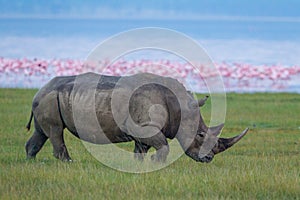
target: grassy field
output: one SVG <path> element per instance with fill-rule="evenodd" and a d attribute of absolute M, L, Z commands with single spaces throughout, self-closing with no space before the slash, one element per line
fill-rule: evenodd
<path fill-rule="evenodd" d="M 34 161 L 26 161 L 25 156 L 24 144 L 31 135 L 32 131 L 26 132 L 25 126 L 29 118 L 32 98 L 37 90 L 0 89 L 0 199 L 300 199 L 300 94 L 227 94 L 227 116 L 222 136 L 230 136 L 238 133 L 246 127 L 250 127 L 250 133 L 233 148 L 219 155 L 209 164 L 196 163 L 185 155 L 166 168 L 151 173 L 137 174 L 123 173 L 109 168 L 100 163 L 89 154 L 79 140 L 70 134 L 66 133 L 66 144 L 72 157 L 75 161 L 71 163 L 65 163 L 55 159 L 52 155 L 52 148 L 49 140 Z M 209 102 L 203 109 L 204 118 L 209 119 Z"/>

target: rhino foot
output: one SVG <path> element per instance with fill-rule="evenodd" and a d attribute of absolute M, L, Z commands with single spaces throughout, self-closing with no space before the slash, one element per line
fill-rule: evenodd
<path fill-rule="evenodd" d="M 66 162 L 72 162 L 72 160 L 68 153 L 67 149 L 65 145 L 66 144 L 63 144 L 59 147 L 61 148 L 55 149 L 54 148 L 54 153 L 53 153 L 56 158 Z"/>
<path fill-rule="evenodd" d="M 146 155 L 145 153 L 134 153 L 134 157 L 136 160 L 143 161 Z"/>
<path fill-rule="evenodd" d="M 151 157 L 151 160 L 155 162 L 163 163 L 166 162 L 166 159 L 169 152 L 169 146 L 167 145 L 165 145 L 163 146 L 155 152 L 157 153 L 155 155 L 154 153 Z"/>

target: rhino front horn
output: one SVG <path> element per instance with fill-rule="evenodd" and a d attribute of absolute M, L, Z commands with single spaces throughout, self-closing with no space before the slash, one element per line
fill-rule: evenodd
<path fill-rule="evenodd" d="M 218 140 L 218 144 L 217 146 L 213 148 L 213 152 L 216 154 L 224 151 L 232 146 L 236 143 L 242 138 L 245 136 L 249 129 L 250 128 L 246 128 L 242 133 L 234 137 L 230 138 L 219 138 Z"/>

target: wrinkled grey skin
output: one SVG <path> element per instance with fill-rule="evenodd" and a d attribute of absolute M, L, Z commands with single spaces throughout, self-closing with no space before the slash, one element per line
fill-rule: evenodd
<path fill-rule="evenodd" d="M 169 148 L 167 139 L 177 139 L 187 155 L 196 161 L 205 162 L 209 162 L 213 159 L 214 155 L 223 151 L 230 147 L 238 141 L 247 133 L 248 128 L 239 135 L 235 137 L 226 139 L 217 137 L 223 127 L 223 124 L 210 128 L 206 126 L 200 114 L 199 107 L 204 105 L 207 97 L 198 101 L 194 99 L 191 93 L 186 91 L 184 87 L 177 80 L 146 73 L 125 77 L 107 76 L 89 73 L 78 76 L 55 77 L 51 81 L 38 91 L 33 100 L 32 107 L 32 113 L 27 127 L 29 131 L 32 118 L 34 119 L 35 130 L 32 136 L 26 143 L 26 147 L 27 158 L 35 158 L 37 154 L 49 137 L 53 147 L 53 153 L 55 157 L 64 161 L 72 161 L 65 144 L 63 134 L 63 130 L 66 128 L 77 137 L 86 141 L 97 144 L 104 144 L 134 141 L 135 145 L 134 152 L 137 159 L 142 160 L 151 147 L 156 148 L 156 154 L 152 156 L 153 161 L 164 162 L 169 152 Z M 113 115 L 111 101 L 113 92 L 117 92 L 120 96 L 116 106 L 120 115 L 126 115 L 123 111 L 125 105 L 122 98 L 122 94 L 126 95 L 131 92 L 129 107 L 129 112 L 134 123 L 129 122 L 127 115 L 121 123 L 117 124 Z M 143 137 L 135 132 L 134 126 L 146 127 L 157 133 L 149 137 Z M 90 109 L 95 110 L 97 120 L 102 130 L 98 130 L 88 119 L 91 114 Z M 139 80 L 153 81 L 153 84 L 145 84 L 138 88 L 133 88 L 134 83 L 139 83 Z M 89 88 L 90 82 L 97 80 L 94 92 Z M 80 78 L 79 85 L 75 86 L 77 78 Z M 117 84 L 122 77 L 122 84 Z M 153 107 L 153 105 L 158 105 L 161 107 Z M 93 106 L 91 99 L 95 101 Z M 164 86 L 170 86 L 171 90 L 166 87 Z M 204 154 L 200 153 L 204 149 Z"/>

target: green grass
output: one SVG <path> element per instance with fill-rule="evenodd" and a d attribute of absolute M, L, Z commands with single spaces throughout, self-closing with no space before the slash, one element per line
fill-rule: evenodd
<path fill-rule="evenodd" d="M 55 159 L 52 155 L 52 148 L 50 142 L 47 142 L 35 160 L 26 161 L 25 156 L 24 144 L 32 134 L 24 129 L 29 118 L 32 98 L 37 90 L 5 89 L 0 89 L 0 199 L 300 199 L 300 94 L 227 94 L 227 116 L 222 136 L 230 136 L 238 133 L 246 127 L 250 127 L 250 132 L 246 137 L 231 149 L 219 155 L 209 164 L 196 163 L 185 155 L 166 168 L 151 173 L 137 174 L 124 173 L 106 167 L 95 159 L 86 150 L 81 142 L 69 133 L 65 134 L 67 146 L 72 157 L 75 161 L 71 163 L 65 163 Z M 209 119 L 210 101 L 202 109 L 205 120 Z M 132 143 L 125 143 L 124 147 L 131 148 Z"/>

